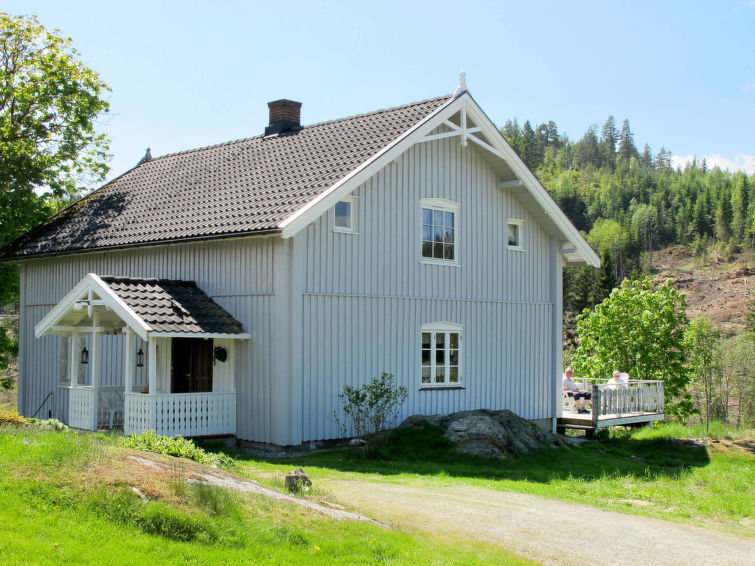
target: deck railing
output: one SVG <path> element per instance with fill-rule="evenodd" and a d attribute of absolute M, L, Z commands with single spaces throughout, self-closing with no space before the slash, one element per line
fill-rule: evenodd
<path fill-rule="evenodd" d="M 200 436 L 236 434 L 236 393 L 205 393 L 159 394 L 154 395 L 135 393 L 126 393 L 126 404 L 124 430 L 126 434 L 138 434 L 147 430 L 153 430 L 158 434 L 165 435 Z"/>
<path fill-rule="evenodd" d="M 591 383 L 592 397 L 592 419 L 594 423 L 603 418 L 619 418 L 623 416 L 650 414 L 663 414 L 664 408 L 664 386 L 661 380 L 630 380 L 626 386 L 618 385 L 611 385 L 604 383 Z"/>

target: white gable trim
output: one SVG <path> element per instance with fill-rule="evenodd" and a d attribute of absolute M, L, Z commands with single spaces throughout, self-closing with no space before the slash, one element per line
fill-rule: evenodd
<path fill-rule="evenodd" d="M 467 91 L 440 107 L 380 152 L 281 222 L 281 237 L 286 238 L 292 237 L 318 218 L 338 201 L 417 143 L 421 143 L 432 131 L 442 125 L 448 125 L 447 120 L 461 110 L 463 119 L 469 117 L 475 124 L 474 131 L 483 134 L 489 143 L 483 141 L 472 135 L 465 135 L 466 125 L 452 127 L 453 134 L 461 134 L 463 141 L 471 139 L 475 144 L 499 158 L 503 159 L 561 233 L 564 240 L 572 243 L 585 262 L 596 267 L 600 265 L 600 259 L 556 204 L 544 188 L 519 157 L 492 122 Z"/>
<path fill-rule="evenodd" d="M 490 143 L 503 157 L 505 161 L 517 178 L 522 181 L 526 188 L 563 235 L 564 239 L 574 245 L 586 263 L 595 267 L 600 266 L 600 259 L 594 251 L 550 196 L 546 190 L 507 142 L 501 133 L 469 94 L 465 93 L 463 97 L 468 99 L 467 113 L 482 130 L 482 134 L 488 139 Z"/>
<path fill-rule="evenodd" d="M 76 303 L 85 300 L 91 305 L 91 296 L 94 292 L 102 298 L 96 304 L 103 304 L 113 311 L 143 340 L 148 341 L 151 328 L 128 305 L 113 292 L 111 288 L 94 273 L 88 273 L 35 327 L 35 337 L 40 337 L 54 332 L 60 319 L 69 311 L 74 308 Z"/>
<path fill-rule="evenodd" d="M 402 154 L 407 149 L 413 145 L 435 128 L 443 121 L 451 117 L 458 110 L 457 99 L 451 99 L 411 128 L 391 144 L 384 148 L 369 160 L 362 164 L 322 193 L 282 221 L 280 225 L 282 238 L 289 238 L 294 236 L 312 222 L 318 218 L 337 202 Z"/>

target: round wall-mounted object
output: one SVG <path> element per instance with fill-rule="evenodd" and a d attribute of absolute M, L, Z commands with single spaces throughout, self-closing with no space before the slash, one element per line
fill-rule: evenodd
<path fill-rule="evenodd" d="M 214 350 L 214 355 L 215 359 L 221 362 L 225 362 L 227 359 L 227 352 L 226 348 L 222 347 L 215 347 Z"/>

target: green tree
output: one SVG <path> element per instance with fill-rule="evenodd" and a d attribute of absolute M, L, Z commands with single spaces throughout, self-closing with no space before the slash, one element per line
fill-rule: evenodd
<path fill-rule="evenodd" d="M 691 321 L 685 332 L 683 343 L 688 356 L 688 364 L 691 374 L 691 384 L 698 411 L 704 415 L 706 430 L 709 428 L 717 386 L 720 379 L 720 360 L 719 343 L 720 335 L 717 328 L 702 315 Z"/>
<path fill-rule="evenodd" d="M 663 380 L 666 396 L 666 412 L 676 418 L 685 419 L 693 409 L 691 397 L 685 392 L 690 378 L 683 343 L 684 333 L 688 325 L 685 296 L 679 292 L 670 280 L 654 291 L 649 277 L 641 281 L 624 280 L 619 288 L 613 291 L 609 297 L 590 311 L 586 311 L 578 317 L 577 329 L 580 345 L 574 354 L 572 365 L 578 375 L 600 379 L 608 379 L 614 369 L 628 371 L 633 379 Z"/>
<path fill-rule="evenodd" d="M 626 118 L 623 123 L 621 132 L 619 136 L 618 149 L 618 154 L 624 161 L 628 162 L 633 158 L 639 158 L 639 154 L 634 142 L 634 137 L 630 128 L 629 122 Z"/>
<path fill-rule="evenodd" d="M 0 11 L 0 246 L 7 244 L 54 213 L 60 204 L 71 202 L 88 184 L 102 179 L 107 172 L 108 138 L 95 130 L 95 118 L 110 107 L 104 96 L 108 89 L 96 73 L 81 62 L 70 38 L 63 37 L 59 31 L 48 31 L 33 17 L 12 16 Z M 13 264 L 0 264 L 0 303 L 15 303 L 18 299 L 18 273 Z M 4 338 L 0 343 L 0 351 L 14 351 L 14 343 Z"/>
<path fill-rule="evenodd" d="M 603 252 L 601 256 L 601 265 L 598 271 L 594 289 L 593 301 L 591 306 L 599 303 L 608 297 L 617 285 L 617 280 L 611 256 L 608 252 Z"/>
<path fill-rule="evenodd" d="M 730 203 L 731 207 L 731 230 L 734 241 L 738 244 L 743 244 L 747 228 L 747 218 L 749 205 L 748 198 L 747 176 L 743 173 L 739 172 L 733 178 L 731 197 Z"/>
<path fill-rule="evenodd" d="M 613 168 L 616 154 L 616 149 L 618 137 L 618 131 L 615 125 L 615 121 L 613 116 L 610 115 L 602 127 L 601 132 L 600 144 L 601 154 L 603 160 L 603 164 Z"/>

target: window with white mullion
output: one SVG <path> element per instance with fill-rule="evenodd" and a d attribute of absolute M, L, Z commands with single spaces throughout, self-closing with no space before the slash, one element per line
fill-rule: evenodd
<path fill-rule="evenodd" d="M 461 355 L 460 349 L 461 334 L 460 329 L 424 328 L 421 335 L 421 385 L 426 386 L 450 386 L 459 385 L 461 381 L 460 361 Z"/>

